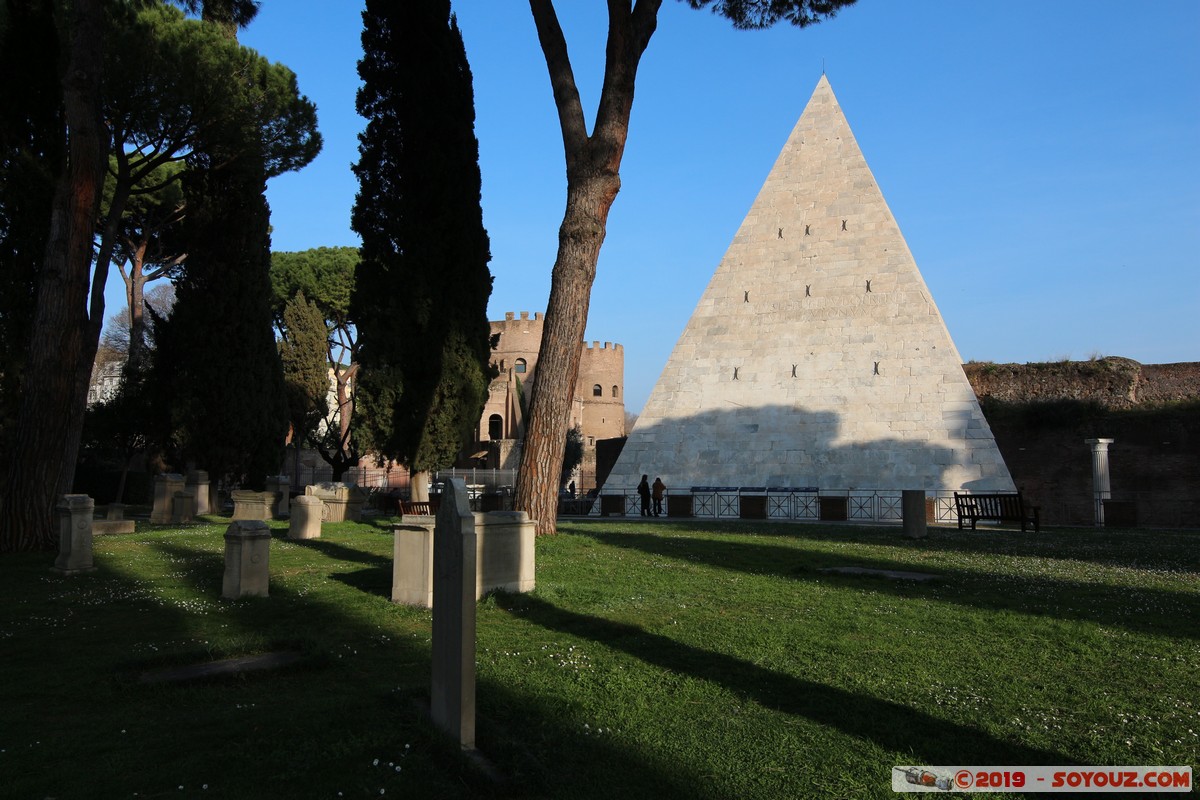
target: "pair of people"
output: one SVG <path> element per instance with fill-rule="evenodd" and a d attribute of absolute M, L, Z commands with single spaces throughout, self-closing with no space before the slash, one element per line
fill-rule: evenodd
<path fill-rule="evenodd" d="M 648 481 L 648 475 L 644 474 L 637 488 L 641 503 L 641 516 L 662 516 L 662 501 L 666 487 L 660 477 L 656 477 L 652 487 Z M 651 514 L 651 499 L 653 499 L 653 511 Z"/>

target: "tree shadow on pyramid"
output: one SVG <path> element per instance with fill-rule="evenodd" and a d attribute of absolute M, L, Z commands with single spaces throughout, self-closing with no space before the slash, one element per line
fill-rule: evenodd
<path fill-rule="evenodd" d="M 654 416 L 638 421 L 603 488 L 607 492 L 633 491 L 643 474 L 661 477 L 670 490 L 685 491 L 691 486 L 768 487 L 815 487 L 824 490 L 877 489 L 973 490 L 1011 489 L 1011 482 L 987 427 L 979 428 L 967 412 L 945 411 L 937 430 L 920 430 L 912 419 L 917 413 L 897 411 L 881 397 L 876 411 L 859 396 L 854 416 L 830 410 L 812 410 L 796 405 L 741 405 L 683 416 Z"/>

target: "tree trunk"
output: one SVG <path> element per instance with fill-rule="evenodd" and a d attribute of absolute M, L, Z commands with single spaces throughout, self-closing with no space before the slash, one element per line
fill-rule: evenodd
<path fill-rule="evenodd" d="M 528 513 L 536 523 L 538 535 L 548 535 L 556 532 L 557 497 L 571 408 L 597 262 L 605 234 L 606 219 L 619 187 L 619 178 L 614 174 L 595 174 L 568 187 L 569 199 L 560 232 L 558 254 L 552 274 L 551 292 L 544 324 L 525 440 L 522 452 L 515 497 L 515 507 Z"/>
<path fill-rule="evenodd" d="M 136 245 L 136 249 L 131 253 L 129 277 L 125 280 L 126 285 L 129 320 L 129 338 L 126 366 L 127 374 L 136 374 L 142 369 L 145 352 L 144 287 L 147 279 L 143 271 L 144 259 L 148 244 L 144 240 Z"/>
<path fill-rule="evenodd" d="M 83 413 L 86 403 L 86 382 L 80 397 L 77 378 L 85 348 L 88 324 L 87 309 L 93 236 L 107 150 L 107 139 L 100 112 L 104 17 L 101 0 L 74 0 L 69 58 L 63 77 L 63 102 L 69 142 L 69 158 L 58 178 L 45 257 L 38 280 L 36 306 L 13 452 L 9 453 L 4 503 L 0 508 L 0 551 L 50 549 L 55 545 L 54 510 L 65 468 L 72 422 Z"/>
<path fill-rule="evenodd" d="M 410 472 L 410 500 L 413 502 L 428 502 L 429 498 L 429 485 L 431 477 L 431 473 L 426 470 L 420 470 Z"/>
<path fill-rule="evenodd" d="M 564 38 L 551 0 L 529 0 L 547 66 L 563 136 L 567 168 L 567 200 L 544 325 L 529 417 L 516 488 L 515 508 L 528 512 L 540 536 L 556 532 L 557 497 L 569 420 L 596 266 L 605 234 L 608 214 L 620 187 L 619 170 L 627 137 L 638 64 L 655 30 L 661 0 L 638 0 L 631 10 L 629 3 L 610 0 L 604 81 L 593 134 L 588 133 Z"/>

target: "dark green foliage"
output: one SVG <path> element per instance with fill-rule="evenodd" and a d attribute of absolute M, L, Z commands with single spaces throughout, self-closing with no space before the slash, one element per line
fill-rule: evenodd
<path fill-rule="evenodd" d="M 177 284 L 177 301 L 170 318 L 157 326 L 156 382 L 172 415 L 164 432 L 177 448 L 177 468 L 192 464 L 209 471 L 212 478 L 259 488 L 266 475 L 279 471 L 288 423 L 288 412 L 282 369 L 272 330 L 269 211 L 264 194 L 266 177 L 306 165 L 320 149 L 313 105 L 297 91 L 295 76 L 287 68 L 271 65 L 250 50 L 240 49 L 237 69 L 218 68 L 217 77 L 234 85 L 239 104 L 222 108 L 214 124 L 200 131 L 188 160 L 195 168 L 184 179 L 184 201 L 189 209 L 183 232 L 188 254 L 187 266 Z M 229 40 L 226 46 L 236 48 L 237 7 L 257 5 L 214 1 L 201 3 L 204 20 Z"/>
<path fill-rule="evenodd" d="M 58 68 L 58 43 L 53 20 L 53 3 L 0 0 L 0 76 L 0 137 L 0 450 L 7 452 L 6 435 L 16 418 L 21 378 L 34 307 L 35 279 L 45 252 L 56 173 L 65 147 Z"/>
<path fill-rule="evenodd" d="M 398 3 L 369 0 L 364 14 L 363 57 L 358 66 L 364 84 L 357 97 L 357 111 L 369 121 L 360 139 L 360 160 L 354 169 L 360 183 L 351 224 L 363 239 L 351 314 L 359 329 L 361 375 L 358 387 L 359 411 L 367 422 L 368 434 L 378 452 L 420 470 L 449 466 L 478 423 L 489 379 L 489 334 L 485 307 L 491 288 L 489 243 L 482 221 L 471 77 L 462 42 L 447 1 Z"/>
<path fill-rule="evenodd" d="M 841 8 L 853 4 L 857 0 L 684 0 L 694 9 L 710 7 L 714 13 L 729 18 L 737 29 L 758 29 L 767 28 L 783 21 L 798 27 L 806 27 L 833 17 Z"/>
<path fill-rule="evenodd" d="M 259 487 L 266 475 L 276 473 L 281 462 L 288 416 L 281 364 L 272 332 L 270 306 L 268 212 L 263 174 L 252 160 L 211 174 L 206 181 L 189 181 L 188 239 L 191 244 L 186 273 L 177 284 L 177 302 L 170 317 L 157 326 L 156 383 L 169 393 L 162 399 L 171 406 L 171 436 L 180 453 L 180 470 L 189 461 L 210 472 L 214 480 L 224 475 L 234 482 Z"/>
<path fill-rule="evenodd" d="M 292 426 L 293 442 L 298 445 L 314 432 L 318 423 L 328 412 L 326 397 L 329 389 L 329 363 L 327 357 L 328 330 L 325 319 L 315 303 L 308 300 L 303 292 L 299 292 L 288 301 L 282 313 L 283 337 L 279 344 L 288 408 L 288 417 Z"/>
<path fill-rule="evenodd" d="M 301 292 L 314 303 L 324 318 L 327 334 L 321 350 L 325 364 L 332 369 L 336 394 L 336 406 L 327 410 L 323 435 L 311 441 L 321 456 L 331 467 L 333 480 L 339 480 L 347 468 L 357 465 L 360 455 L 354 431 L 354 416 L 356 401 L 353 385 L 357 371 L 357 330 L 349 321 L 350 298 L 359 259 L 358 249 L 351 247 L 322 247 L 299 252 L 277 252 L 272 255 L 271 277 L 276 324 L 282 332 L 286 327 L 281 316 L 288 300 Z"/>
<path fill-rule="evenodd" d="M 574 470 L 583 460 L 584 450 L 583 433 L 578 425 L 568 429 L 566 440 L 560 483 L 567 481 Z"/>
<path fill-rule="evenodd" d="M 279 319 L 287 302 L 300 291 L 318 307 L 331 327 L 347 328 L 351 292 L 354 284 L 355 270 L 359 262 L 359 250 L 354 247 L 321 247 L 299 252 L 276 252 L 272 254 L 271 279 L 274 311 Z"/>

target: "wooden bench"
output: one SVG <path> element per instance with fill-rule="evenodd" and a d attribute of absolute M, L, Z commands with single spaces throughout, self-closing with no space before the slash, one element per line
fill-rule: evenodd
<path fill-rule="evenodd" d="M 413 501 L 399 500 L 399 511 L 401 515 L 420 515 L 431 516 L 436 514 L 440 505 L 440 500 L 422 501 Z"/>
<path fill-rule="evenodd" d="M 963 493 L 955 492 L 954 496 L 960 531 L 968 522 L 971 529 L 975 530 L 977 521 L 1020 522 L 1022 532 L 1026 532 L 1028 523 L 1032 523 L 1035 532 L 1040 532 L 1039 506 L 1027 507 L 1020 492 L 1010 493 Z"/>

